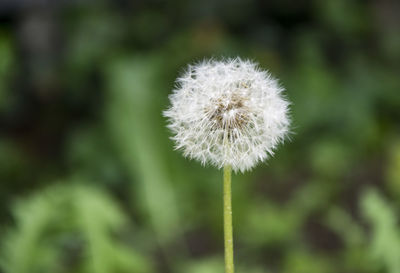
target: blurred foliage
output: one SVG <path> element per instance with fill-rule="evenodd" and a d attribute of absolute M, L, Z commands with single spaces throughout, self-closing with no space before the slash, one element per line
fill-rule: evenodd
<path fill-rule="evenodd" d="M 9 83 L 11 76 L 13 71 L 14 57 L 12 46 L 10 40 L 6 38 L 0 30 L 0 111 L 7 108 L 10 103 L 11 98 L 12 94 L 8 89 L 10 88 Z"/>
<path fill-rule="evenodd" d="M 362 207 L 365 215 L 372 225 L 372 233 L 371 244 L 369 248 L 369 254 L 379 262 L 375 264 L 379 270 L 379 266 L 384 267 L 388 272 L 395 273 L 400 272 L 400 262 L 399 258 L 400 248 L 400 234 L 398 231 L 398 218 L 393 210 L 380 195 L 373 191 L 366 192 L 362 200 Z"/>
<path fill-rule="evenodd" d="M 162 113 L 166 107 L 175 79 L 188 63 L 210 57 L 239 56 L 255 60 L 280 79 L 290 100 L 293 120 L 291 139 L 277 151 L 276 156 L 249 173 L 235 175 L 233 185 L 235 253 L 238 272 L 327 273 L 397 273 L 400 267 L 399 211 L 400 207 L 400 36 L 399 5 L 396 0 L 374 1 L 343 0 L 267 1 L 252 0 L 214 1 L 110 1 L 28 1 L 15 0 L 0 2 L 0 272 L 11 273 L 36 272 L 161 272 L 210 273 L 223 271 L 221 172 L 185 159 L 173 149 Z"/>
<path fill-rule="evenodd" d="M 396 202 L 399 202 L 400 198 L 400 140 L 395 141 L 397 142 L 391 144 L 389 155 L 389 159 L 388 159 L 386 175 L 387 186 L 390 191 L 393 198 L 395 198 Z"/>
<path fill-rule="evenodd" d="M 105 194 L 94 188 L 78 185 L 63 186 L 59 185 L 44 190 L 38 194 L 15 204 L 13 211 L 16 223 L 16 228 L 7 232 L 2 241 L 2 266 L 6 272 L 20 273 L 31 272 L 150 272 L 149 261 L 141 254 L 133 249 L 126 246 L 116 236 L 127 223 L 127 218 L 114 202 Z"/>

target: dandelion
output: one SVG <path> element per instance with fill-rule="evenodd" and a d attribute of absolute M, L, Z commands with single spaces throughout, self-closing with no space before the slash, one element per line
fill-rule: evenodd
<path fill-rule="evenodd" d="M 232 211 L 231 206 L 231 170 L 243 172 L 249 170 L 272 155 L 278 144 L 282 142 L 287 134 L 289 125 L 288 110 L 289 103 L 282 95 L 283 89 L 269 73 L 262 70 L 253 62 L 237 58 L 220 61 L 210 60 L 194 65 L 189 65 L 187 70 L 177 81 L 176 88 L 170 96 L 171 107 L 163 113 L 169 120 L 169 128 L 173 134 L 172 138 L 176 144 L 175 148 L 183 151 L 185 157 L 198 160 L 203 164 L 210 164 L 220 168 L 224 167 L 224 213 L 225 255 L 226 273 L 233 273 Z"/>

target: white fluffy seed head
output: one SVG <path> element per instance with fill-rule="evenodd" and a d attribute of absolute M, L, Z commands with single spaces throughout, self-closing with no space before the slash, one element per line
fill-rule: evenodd
<path fill-rule="evenodd" d="M 189 65 L 185 73 L 177 79 L 176 87 L 170 97 L 171 107 L 163 113 L 169 120 L 169 127 L 174 134 L 172 138 L 176 143 L 176 148 L 183 151 L 184 156 L 198 160 L 203 164 L 210 163 L 219 168 L 225 165 L 231 165 L 233 170 L 243 172 L 252 168 L 259 162 L 263 161 L 269 157 L 280 142 L 282 142 L 287 134 L 289 125 L 288 110 L 289 103 L 282 96 L 283 89 L 273 77 L 267 72 L 260 70 L 256 64 L 250 61 L 237 58 L 220 61 L 210 60 L 194 65 Z"/>

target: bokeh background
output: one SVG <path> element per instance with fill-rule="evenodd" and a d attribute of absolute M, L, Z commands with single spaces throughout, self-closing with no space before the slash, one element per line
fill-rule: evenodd
<path fill-rule="evenodd" d="M 281 80 L 292 103 L 291 112 L 293 122 L 291 140 L 280 146 L 275 157 L 248 173 L 233 175 L 234 236 L 237 272 L 256 273 L 399 273 L 400 268 L 400 3 L 395 0 L 366 1 L 358 0 L 270 0 L 210 0 L 194 1 L 172 0 L 108 0 L 88 1 L 34 0 L 0 0 L 0 273 L 154 273 L 223 273 L 222 171 L 186 160 L 174 148 L 161 111 L 168 106 L 168 95 L 186 64 L 210 57 L 239 57 L 255 60 Z"/>

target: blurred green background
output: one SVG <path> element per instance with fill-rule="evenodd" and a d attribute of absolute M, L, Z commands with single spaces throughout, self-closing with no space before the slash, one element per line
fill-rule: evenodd
<path fill-rule="evenodd" d="M 222 172 L 185 159 L 174 148 L 161 111 L 166 108 L 175 79 L 188 63 L 211 57 L 240 57 L 254 60 L 281 80 L 292 103 L 291 112 L 293 122 L 291 140 L 281 146 L 274 157 L 251 172 L 233 175 L 234 240 L 237 272 L 256 273 L 361 273 L 400 272 L 400 6 L 397 0 L 368 1 L 356 0 L 303 0 L 299 1 L 225 0 L 219 1 L 147 0 L 70 1 L 52 0 L 0 0 L 0 273 L 154 273 L 223 273 Z"/>

